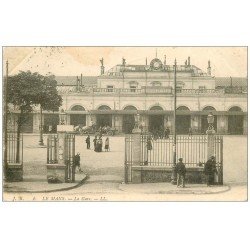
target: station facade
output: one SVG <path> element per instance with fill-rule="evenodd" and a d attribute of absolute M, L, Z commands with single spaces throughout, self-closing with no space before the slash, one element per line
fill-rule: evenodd
<path fill-rule="evenodd" d="M 131 65 L 126 63 L 125 59 L 119 64 L 105 72 L 103 59 L 101 60 L 100 75 L 96 77 L 86 77 L 82 76 L 76 77 L 56 77 L 58 84 L 58 90 L 63 99 L 62 108 L 66 114 L 66 124 L 85 126 L 95 123 L 97 127 L 109 126 L 117 129 L 119 133 L 131 133 L 134 126 L 135 120 L 139 118 L 144 131 L 155 131 L 169 127 L 172 133 L 173 127 L 174 93 L 174 66 L 166 64 L 166 58 L 162 61 L 157 57 L 147 63 L 147 59 L 144 65 Z M 247 134 L 247 79 L 237 79 L 244 83 L 239 87 L 236 80 L 232 86 L 232 78 L 216 78 L 211 75 L 211 68 L 209 60 L 206 73 L 191 63 L 189 57 L 183 65 L 177 65 L 176 71 L 177 111 L 176 126 L 177 134 L 188 134 L 190 127 L 194 134 L 204 134 L 208 127 L 207 116 L 211 111 L 215 117 L 215 129 L 218 134 Z M 41 121 L 38 110 L 32 114 L 28 115 L 22 130 L 26 132 L 39 132 Z M 56 126 L 59 122 L 59 113 L 48 112 L 44 111 L 42 121 L 44 132 L 48 132 L 48 127 L 51 126 L 56 133 Z M 13 112 L 9 127 L 15 127 L 15 112 Z"/>

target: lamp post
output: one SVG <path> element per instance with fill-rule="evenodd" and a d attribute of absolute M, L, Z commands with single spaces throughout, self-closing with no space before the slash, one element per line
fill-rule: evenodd
<path fill-rule="evenodd" d="M 173 130 L 173 165 L 172 170 L 171 183 L 175 185 L 177 183 L 176 181 L 177 177 L 176 170 L 176 72 L 177 62 L 175 58 L 174 67 L 174 113 Z"/>
<path fill-rule="evenodd" d="M 39 144 L 40 146 L 44 146 L 43 137 L 43 129 L 42 114 L 42 107 L 40 104 L 40 127 L 39 125 L 40 133 Z"/>
<path fill-rule="evenodd" d="M 209 111 L 208 117 L 207 115 L 208 126 L 209 124 L 208 129 L 209 130 L 211 131 L 214 130 L 213 123 L 214 125 L 214 116 L 211 111 L 210 113 Z"/>

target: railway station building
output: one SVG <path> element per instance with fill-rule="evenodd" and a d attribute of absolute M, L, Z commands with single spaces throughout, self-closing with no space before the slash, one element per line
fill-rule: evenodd
<path fill-rule="evenodd" d="M 58 83 L 58 90 L 63 99 L 62 108 L 66 114 L 66 124 L 85 126 L 95 123 L 97 128 L 107 125 L 116 129 L 120 133 L 130 134 L 134 128 L 135 120 L 139 118 L 144 131 L 159 130 L 168 127 L 173 131 L 174 87 L 174 65 L 166 65 L 166 57 L 162 59 L 155 58 L 148 62 L 146 58 L 144 65 L 137 65 L 127 64 L 125 59 L 105 72 L 104 60 L 100 59 L 100 76 L 55 76 Z M 190 57 L 182 64 L 177 64 L 176 72 L 177 78 L 176 84 L 177 98 L 177 117 L 176 128 L 177 134 L 188 134 L 190 127 L 194 134 L 205 134 L 208 127 L 207 116 L 211 111 L 216 119 L 214 124 L 217 134 L 247 134 L 247 78 L 216 77 L 211 74 L 211 66 L 209 60 L 205 71 L 191 63 Z M 28 115 L 21 131 L 28 133 L 39 132 L 41 122 L 39 109 L 32 114 Z M 59 122 L 59 112 L 43 112 L 42 123 L 44 133 L 48 132 L 48 127 L 51 126 L 56 133 L 56 126 Z M 16 111 L 14 110 L 10 113 L 9 129 L 15 129 Z"/>

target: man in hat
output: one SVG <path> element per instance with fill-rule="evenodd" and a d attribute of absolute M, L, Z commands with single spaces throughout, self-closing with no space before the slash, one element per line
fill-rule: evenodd
<path fill-rule="evenodd" d="M 205 164 L 204 171 L 206 178 L 207 187 L 208 186 L 210 186 L 214 184 L 214 177 L 215 173 L 217 173 L 215 157 L 213 156 L 211 156 Z"/>
<path fill-rule="evenodd" d="M 179 158 L 179 161 L 176 166 L 177 178 L 177 187 L 181 187 L 180 186 L 184 188 L 185 186 L 185 182 L 186 168 L 183 162 L 183 159 L 181 158 Z"/>
<path fill-rule="evenodd" d="M 80 153 L 78 152 L 73 158 L 73 162 L 74 170 L 77 166 L 78 168 L 79 172 L 84 172 L 81 170 L 80 163 Z"/>

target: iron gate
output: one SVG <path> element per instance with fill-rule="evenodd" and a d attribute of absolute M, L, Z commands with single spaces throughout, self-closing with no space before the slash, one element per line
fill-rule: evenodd
<path fill-rule="evenodd" d="M 140 162 L 140 166 L 162 167 L 171 168 L 173 165 L 173 136 L 171 136 L 167 139 L 163 138 L 154 140 L 150 135 L 141 135 L 140 141 L 141 149 Z M 189 136 L 177 135 L 176 142 L 176 159 L 182 158 L 187 168 L 190 167 L 203 167 L 208 158 L 207 154 L 208 148 L 208 144 L 207 135 L 195 135 Z M 133 149 L 133 137 L 130 135 L 125 137 L 125 182 L 130 182 L 132 177 L 132 166 L 134 166 Z M 223 136 L 214 135 L 214 155 L 216 159 L 216 163 L 217 169 L 220 173 L 218 175 L 220 179 L 218 181 L 219 183 L 223 183 Z M 152 149 L 148 151 L 148 144 L 151 143 Z"/>
<path fill-rule="evenodd" d="M 64 163 L 66 167 L 65 170 L 65 177 L 66 181 L 70 181 L 74 182 L 75 180 L 75 169 L 74 165 L 75 147 L 75 134 L 66 133 L 64 144 L 65 145 L 64 150 Z M 47 141 L 47 164 L 58 164 L 58 135 L 56 134 L 52 134 L 48 136 Z"/>
<path fill-rule="evenodd" d="M 7 145 L 3 145 L 6 147 L 7 147 L 7 160 L 8 164 L 16 164 L 14 163 L 22 164 L 23 162 L 23 134 L 19 134 L 21 135 L 19 136 L 15 133 L 8 133 L 7 136 Z"/>

